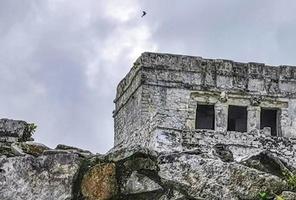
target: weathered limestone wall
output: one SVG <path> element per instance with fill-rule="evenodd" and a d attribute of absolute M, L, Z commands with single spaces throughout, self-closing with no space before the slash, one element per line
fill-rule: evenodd
<path fill-rule="evenodd" d="M 141 120 L 141 95 L 142 91 L 141 87 L 137 89 L 133 92 L 133 93 L 129 100 L 125 101 L 118 111 L 118 113 L 115 113 L 115 121 L 114 125 L 117 130 L 118 130 L 118 134 L 116 134 L 114 140 L 115 144 L 118 144 L 122 142 L 127 137 L 131 136 L 132 139 L 133 137 L 132 133 L 133 134 L 140 132 L 140 128 L 142 127 Z"/>
<path fill-rule="evenodd" d="M 127 141 L 142 142 L 151 136 L 150 132 L 157 127 L 172 128 L 188 130 L 195 130 L 195 116 L 197 103 L 205 103 L 215 105 L 215 131 L 227 131 L 227 126 L 228 106 L 233 105 L 246 106 L 248 111 L 248 119 L 247 130 L 250 131 L 260 128 L 260 112 L 261 108 L 271 108 L 280 110 L 279 125 L 281 130 L 279 134 L 288 137 L 295 137 L 296 127 L 295 119 L 296 115 L 295 95 L 296 91 L 296 67 L 288 66 L 282 66 L 276 67 L 258 63 L 240 63 L 227 60 L 215 59 L 205 59 L 198 57 L 165 54 L 147 53 L 143 53 L 138 59 L 131 71 L 123 81 L 118 85 L 117 96 L 115 101 L 116 107 L 114 116 L 115 118 L 115 138 L 122 138 L 115 141 L 115 145 L 122 143 L 130 143 Z M 124 127 L 120 125 L 123 118 L 127 120 L 132 116 L 130 113 L 134 113 L 137 110 L 136 118 L 137 122 Z M 119 108 L 124 100 L 132 105 L 125 109 Z M 138 104 L 132 103 L 136 100 Z M 137 136 L 134 134 L 137 129 Z"/>

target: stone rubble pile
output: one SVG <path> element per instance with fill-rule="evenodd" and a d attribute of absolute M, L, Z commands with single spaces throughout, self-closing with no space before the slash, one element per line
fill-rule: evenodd
<path fill-rule="evenodd" d="M 38 143 L 21 139 L 23 134 L 27 134 L 31 137 L 30 133 L 25 132 L 27 122 L 4 119 L 0 121 L 1 126 L 0 167 L 0 200 L 7 200 L 93 200 L 114 200 L 118 199 L 127 200 L 238 200 L 260 200 L 260 195 L 265 194 L 267 199 L 275 199 L 279 196 L 286 200 L 296 200 L 296 189 L 293 183 L 296 166 L 294 162 L 287 162 L 286 154 L 278 154 L 267 149 L 260 149 L 252 154 L 248 151 L 243 159 L 237 160 L 235 149 L 227 142 L 215 138 L 215 131 L 213 133 L 211 142 L 199 144 L 186 150 L 163 153 L 140 147 L 114 148 L 105 155 L 93 154 L 88 151 L 64 145 L 58 145 L 55 150 Z M 275 143 L 282 139 L 266 136 L 268 141 Z M 294 149 L 287 148 L 287 153 L 294 154 Z M 249 138 L 248 133 L 241 133 L 243 137 Z M 211 137 L 209 131 L 206 137 Z"/>

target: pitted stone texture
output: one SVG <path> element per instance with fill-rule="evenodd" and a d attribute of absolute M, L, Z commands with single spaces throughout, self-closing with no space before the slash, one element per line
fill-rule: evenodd
<path fill-rule="evenodd" d="M 259 154 L 251 156 L 251 157 L 240 162 L 242 164 L 247 166 L 264 172 L 269 173 L 282 178 L 285 179 L 285 173 L 291 173 L 296 169 L 287 163 L 283 162 L 281 159 L 275 156 L 271 153 L 268 151 L 263 151 L 259 153 Z"/>
<path fill-rule="evenodd" d="M 213 148 L 214 150 L 214 154 L 218 156 L 222 161 L 226 162 L 230 162 L 234 161 L 233 154 L 230 150 L 228 146 L 223 144 L 216 144 L 216 146 L 215 144 Z"/>
<path fill-rule="evenodd" d="M 21 138 L 26 134 L 26 129 L 28 125 L 28 123 L 24 121 L 18 120 L 4 119 L 0 119 L 0 137 L 14 137 Z"/>
<path fill-rule="evenodd" d="M 135 146 L 128 147 L 126 148 L 116 147 L 112 148 L 108 153 L 107 152 L 106 159 L 111 161 L 116 162 L 123 160 L 124 160 L 129 157 L 133 156 L 136 154 L 137 154 L 155 157 L 159 154 L 158 153 L 152 150 L 147 148 L 143 148 L 139 145 L 135 145 Z M 138 163 L 139 165 L 144 164 L 142 163 Z"/>
<path fill-rule="evenodd" d="M 279 196 L 284 200 L 295 200 L 296 198 L 296 193 L 295 192 L 287 191 L 283 191 L 281 195 Z"/>
<path fill-rule="evenodd" d="M 64 154 L 66 155 L 57 154 L 55 155 L 41 156 L 37 158 L 32 156 L 16 157 L 7 158 L 2 156 L 0 158 L 0 200 L 21 200 L 26 199 L 30 200 L 37 199 L 43 200 L 47 199 L 62 200 L 68 200 L 72 199 L 72 185 L 75 179 L 75 176 L 79 168 L 80 160 L 76 154 Z"/>
<path fill-rule="evenodd" d="M 91 168 L 84 176 L 82 180 L 81 186 L 81 190 L 84 197 L 88 200 L 106 200 L 111 199 L 116 197 L 118 188 L 117 187 L 116 172 L 116 168 L 114 163 L 99 163 Z"/>
<path fill-rule="evenodd" d="M 27 154 L 35 156 L 43 155 L 44 151 L 51 149 L 50 148 L 43 144 L 38 143 L 29 141 L 30 142 L 21 142 L 12 144 L 12 147 L 16 147 L 20 149 L 24 153 L 22 154 Z"/>
<path fill-rule="evenodd" d="M 158 152 L 167 152 L 182 151 L 182 134 L 181 132 L 173 131 L 162 129 L 157 129 L 152 132 L 151 133 L 151 138 L 149 146 L 149 148 L 154 150 Z"/>
<path fill-rule="evenodd" d="M 157 183 L 144 175 L 140 174 L 136 171 L 132 173 L 124 185 L 124 186 L 122 189 L 122 193 L 127 194 L 132 194 L 141 193 L 150 192 L 163 189 L 162 188 L 158 183 Z"/>
<path fill-rule="evenodd" d="M 182 144 L 183 150 L 193 150 L 197 148 L 201 149 L 204 152 L 209 152 L 214 145 L 218 144 L 222 144 L 226 145 L 233 154 L 234 161 L 240 161 L 246 159 L 263 151 L 267 149 L 275 155 L 284 160 L 284 162 L 289 163 L 293 166 L 296 166 L 296 141 L 294 138 L 274 137 L 264 135 L 263 133 L 258 131 L 254 131 L 246 133 L 234 132 L 219 132 L 207 130 L 186 131 L 178 130 L 170 130 L 176 132 L 182 132 Z"/>
<path fill-rule="evenodd" d="M 84 157 L 89 157 L 93 155 L 90 151 L 81 149 L 76 147 L 66 145 L 60 144 L 58 144 L 55 149 L 58 150 L 65 150 L 71 153 L 76 153 L 81 156 Z"/>
<path fill-rule="evenodd" d="M 159 200 L 191 200 L 188 198 L 183 194 L 178 191 L 174 190 L 170 191 L 170 189 L 168 192 L 161 197 L 160 198 Z"/>
<path fill-rule="evenodd" d="M 164 184 L 171 184 L 175 187 L 186 191 L 188 197 L 195 199 L 227 200 L 252 199 L 256 199 L 259 192 L 269 189 L 278 195 L 280 192 L 289 188 L 288 184 L 282 179 L 276 176 L 260 171 L 235 163 L 226 163 L 219 160 L 207 159 L 197 155 L 179 154 L 181 155 L 169 156 L 159 156 L 159 164 L 160 170 L 158 174 Z"/>
<path fill-rule="evenodd" d="M 30 141 L 24 142 L 20 142 L 14 141 L 16 142 L 8 142 L 0 143 L 0 155 L 4 155 L 8 157 L 21 156 L 29 155 L 38 156 L 43 155 L 45 151 L 51 150 L 50 149 L 50 148 L 42 144 Z"/>
<path fill-rule="evenodd" d="M 122 159 L 117 161 L 119 184 L 122 199 L 132 200 L 137 199 L 147 200 L 151 199 L 160 200 L 183 200 L 200 199 L 227 200 L 258 199 L 259 192 L 268 192 L 274 196 L 279 195 L 285 190 L 288 195 L 293 190 L 282 174 L 287 171 L 293 172 L 295 168 L 295 163 L 286 163 L 274 153 L 264 150 L 256 149 L 260 152 L 256 154 L 245 153 L 249 158 L 241 162 L 232 161 L 231 156 L 231 150 L 221 144 L 215 145 L 211 145 L 215 142 L 211 141 L 208 143 L 204 143 L 204 147 L 200 146 L 200 149 L 170 153 L 154 153 L 153 157 L 144 150 L 127 154 L 122 151 L 130 152 L 128 149 L 122 149 L 121 153 L 125 155 Z M 224 152 L 218 156 L 213 154 L 214 151 Z M 203 140 L 209 140 L 206 136 Z"/>

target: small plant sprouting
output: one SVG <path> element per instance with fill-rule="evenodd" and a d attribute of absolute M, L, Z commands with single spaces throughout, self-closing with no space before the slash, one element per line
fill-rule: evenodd
<path fill-rule="evenodd" d="M 285 178 L 285 179 L 290 187 L 292 187 L 293 190 L 296 190 L 296 174 L 293 173 L 288 171 L 283 171 L 283 175 Z"/>
<path fill-rule="evenodd" d="M 21 137 L 20 139 L 19 137 L 19 142 L 22 142 L 30 140 L 31 136 L 33 135 L 37 128 L 37 127 L 38 126 L 33 123 L 29 123 L 31 124 L 26 124 L 23 134 Z"/>
<path fill-rule="evenodd" d="M 37 129 L 37 125 L 33 123 L 29 123 L 31 124 L 28 124 L 26 128 L 27 128 L 28 134 L 29 132 L 32 136 L 33 134 L 36 130 Z"/>
<path fill-rule="evenodd" d="M 270 196 L 274 196 L 274 194 L 272 193 L 269 194 L 268 192 L 259 192 L 258 196 L 259 194 L 259 199 L 262 200 L 266 200 L 270 199 Z M 276 195 L 275 196 L 275 200 L 285 200 L 283 197 Z"/>
<path fill-rule="evenodd" d="M 267 196 L 268 196 L 267 192 L 259 192 L 259 195 L 258 193 L 260 200 L 267 200 Z"/>

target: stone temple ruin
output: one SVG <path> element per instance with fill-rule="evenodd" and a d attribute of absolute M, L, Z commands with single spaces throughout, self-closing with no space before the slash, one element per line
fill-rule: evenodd
<path fill-rule="evenodd" d="M 60 144 L 53 148 L 34 142 L 32 135 L 36 128 L 35 124 L 17 120 L 0 119 L 0 200 L 7 200 L 109 200 L 257 200 L 261 199 L 280 200 L 296 200 L 296 101 L 295 97 L 296 87 L 296 67 L 286 66 L 272 66 L 256 63 L 241 63 L 225 60 L 155 53 L 143 53 L 136 61 L 131 70 L 118 85 L 114 111 L 115 133 L 115 146 L 105 155 L 97 154 L 78 148 Z"/>
<path fill-rule="evenodd" d="M 158 151 L 177 151 L 187 149 L 197 145 L 199 140 L 215 132 L 216 136 L 223 135 L 224 140 L 245 144 L 255 145 L 251 135 L 268 135 L 276 137 L 296 137 L 296 123 L 295 119 L 296 113 L 296 67 L 288 66 L 271 66 L 260 63 L 243 63 L 219 59 L 206 59 L 199 57 L 153 53 L 143 53 L 136 61 L 133 67 L 124 79 L 118 85 L 115 103 L 116 107 L 114 112 L 115 126 L 115 146 L 120 147 L 140 145 L 144 147 Z M 240 134 L 248 131 L 248 138 L 244 138 L 246 134 Z"/>

